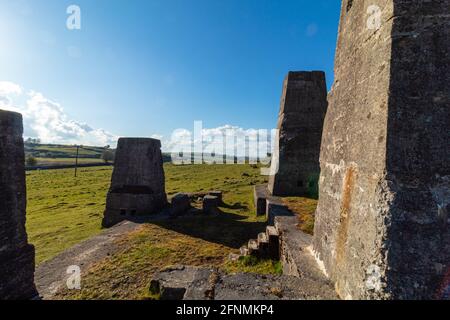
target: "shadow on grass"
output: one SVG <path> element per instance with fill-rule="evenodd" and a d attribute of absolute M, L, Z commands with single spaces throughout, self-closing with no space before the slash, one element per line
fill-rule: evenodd
<path fill-rule="evenodd" d="M 257 238 L 257 235 L 265 230 L 266 226 L 266 222 L 257 222 L 245 221 L 247 217 L 220 210 L 217 214 L 211 215 L 204 215 L 202 212 L 195 216 L 182 217 L 174 219 L 155 221 L 149 223 L 157 225 L 161 227 L 210 242 L 223 245 L 232 248 L 237 249 L 248 242 L 249 239 Z"/>
<path fill-rule="evenodd" d="M 247 210 L 249 209 L 248 206 L 244 205 L 239 202 L 232 205 L 228 204 L 225 203 L 220 206 L 223 208 L 235 210 Z"/>

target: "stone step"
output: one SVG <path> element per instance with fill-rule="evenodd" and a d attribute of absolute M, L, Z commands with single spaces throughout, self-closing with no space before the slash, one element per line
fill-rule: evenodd
<path fill-rule="evenodd" d="M 245 245 L 241 247 L 240 250 L 240 255 L 243 256 L 248 256 L 249 254 L 249 250 L 247 246 Z"/>
<path fill-rule="evenodd" d="M 297 228 L 298 220 L 296 217 L 280 217 L 275 217 L 275 224 L 277 229 L 280 234 L 280 258 L 283 268 L 283 274 L 298 277 L 308 278 L 317 283 L 328 284 L 329 282 L 324 272 L 317 263 L 312 251 L 311 252 L 312 236 L 301 231 Z"/>
<path fill-rule="evenodd" d="M 228 257 L 228 260 L 234 262 L 238 261 L 241 257 L 241 255 L 240 254 L 230 253 Z"/>
<path fill-rule="evenodd" d="M 265 232 L 258 234 L 259 255 L 260 257 L 264 257 L 265 259 L 268 255 L 269 247 L 269 241 L 267 236 Z"/>
<path fill-rule="evenodd" d="M 266 214 L 266 200 L 269 196 L 268 191 L 267 184 L 263 185 L 256 185 L 254 188 L 254 202 L 257 216 L 262 216 Z"/>
<path fill-rule="evenodd" d="M 273 226 L 274 225 L 275 217 L 280 216 L 294 216 L 294 215 L 283 202 L 284 201 L 280 198 L 273 197 L 266 200 L 266 212 L 267 222 L 269 226 Z"/>
<path fill-rule="evenodd" d="M 274 260 L 279 260 L 280 258 L 280 246 L 279 233 L 277 229 L 273 226 L 268 226 L 266 229 L 266 234 L 269 242 L 268 247 L 268 257 Z"/>
<path fill-rule="evenodd" d="M 248 246 L 249 252 L 251 255 L 254 254 L 258 253 L 259 249 L 259 245 L 257 240 L 253 239 L 251 239 L 250 241 L 249 239 Z"/>
<path fill-rule="evenodd" d="M 269 239 L 266 233 L 264 232 L 259 234 L 258 235 L 258 240 L 259 244 L 263 243 L 267 243 L 267 244 L 269 243 Z"/>
<path fill-rule="evenodd" d="M 279 234 L 277 230 L 274 226 L 268 226 L 266 229 L 266 234 L 270 242 L 270 238 L 273 237 L 279 237 Z"/>

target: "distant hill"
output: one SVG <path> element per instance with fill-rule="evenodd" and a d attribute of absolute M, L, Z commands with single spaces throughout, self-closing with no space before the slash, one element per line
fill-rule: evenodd
<path fill-rule="evenodd" d="M 31 156 L 36 159 L 37 163 L 34 167 L 44 168 L 49 167 L 66 167 L 75 165 L 77 149 L 78 148 L 74 145 L 41 144 L 25 142 L 25 157 L 27 158 Z M 98 165 L 104 163 L 102 156 L 105 149 L 104 147 L 89 146 L 84 146 L 79 148 L 78 164 L 83 165 Z M 163 162 L 170 162 L 171 160 L 170 154 L 163 153 Z M 115 149 L 111 149 L 112 152 L 115 152 Z"/>
<path fill-rule="evenodd" d="M 25 152 L 26 156 L 30 155 L 36 158 L 51 158 L 55 159 L 60 158 L 75 158 L 77 149 L 76 146 L 64 145 L 40 144 L 33 144 L 25 143 Z M 94 147 L 84 146 L 79 149 L 79 158 L 101 159 L 102 154 L 105 148 L 101 147 Z"/>
<path fill-rule="evenodd" d="M 65 167 L 75 165 L 75 161 L 77 149 L 78 148 L 74 145 L 39 144 L 35 143 L 25 142 L 25 155 L 27 159 L 30 156 L 36 159 L 37 163 L 35 167 L 41 168 L 58 166 Z M 105 149 L 104 147 L 89 146 L 84 146 L 79 148 L 78 164 L 83 165 L 98 165 L 104 163 L 102 156 Z M 170 153 L 163 153 L 163 162 L 171 162 L 172 160 Z M 204 159 L 205 157 L 197 153 L 192 156 L 192 160 Z M 249 158 L 245 158 L 245 162 L 249 163 Z M 218 156 L 218 158 L 222 157 L 225 161 L 225 156 Z M 115 149 L 111 149 L 112 152 L 115 152 Z M 235 157 L 235 161 L 239 160 Z"/>

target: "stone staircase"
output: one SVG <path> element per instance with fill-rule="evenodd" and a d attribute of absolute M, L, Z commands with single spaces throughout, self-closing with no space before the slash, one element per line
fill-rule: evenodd
<path fill-rule="evenodd" d="M 232 254 L 230 257 L 231 260 L 237 260 L 241 257 L 249 256 L 253 256 L 261 258 L 276 260 L 280 260 L 279 249 L 279 233 L 274 226 L 267 226 L 266 231 L 259 234 L 258 235 L 257 239 L 253 239 L 249 240 L 248 244 L 241 247 L 239 255 Z"/>
<path fill-rule="evenodd" d="M 265 213 L 258 212 L 260 215 L 265 214 L 268 222 L 265 232 L 259 233 L 256 239 L 249 240 L 247 245 L 240 248 L 240 254 L 230 254 L 230 260 L 235 261 L 243 257 L 252 256 L 265 259 L 280 260 L 284 275 L 261 275 L 248 273 L 226 274 L 218 270 L 185 266 L 164 270 L 154 276 L 150 290 L 152 294 L 159 295 L 160 299 L 213 300 L 260 300 L 265 299 L 274 300 L 278 299 L 297 300 L 309 299 L 320 300 L 338 299 L 333 284 L 317 263 L 312 250 L 312 236 L 301 232 L 298 228 L 298 217 L 287 209 L 279 199 L 267 197 L 263 187 L 258 186 L 255 190 L 255 202 L 261 211 L 265 206 Z"/>
<path fill-rule="evenodd" d="M 280 260 L 280 231 L 274 226 L 275 222 L 275 218 L 283 216 L 290 217 L 294 216 L 282 202 L 281 198 L 270 196 L 267 190 L 267 185 L 259 185 L 254 187 L 254 196 L 255 206 L 257 210 L 257 215 L 266 215 L 268 224 L 266 228 L 265 232 L 260 233 L 256 239 L 252 239 L 248 241 L 248 244 L 240 248 L 240 254 L 230 254 L 230 260 L 235 261 L 242 257 L 249 256 L 254 256 L 259 258 L 276 260 Z"/>
<path fill-rule="evenodd" d="M 280 299 L 287 300 L 329 300 L 338 299 L 333 284 L 321 270 L 310 250 L 312 237 L 298 230 L 297 225 L 298 221 L 296 216 L 276 216 L 274 220 L 276 226 L 267 226 L 266 232 L 259 234 L 257 239 L 250 240 L 248 245 L 241 247 L 241 255 L 235 255 L 237 259 L 242 256 L 255 256 L 270 257 L 281 262 L 283 270 L 283 275 L 263 275 L 248 273 L 227 274 L 219 270 L 186 266 L 180 266 L 169 268 L 158 273 L 154 276 L 150 286 L 150 294 L 157 295 L 162 300 L 276 300 Z"/>

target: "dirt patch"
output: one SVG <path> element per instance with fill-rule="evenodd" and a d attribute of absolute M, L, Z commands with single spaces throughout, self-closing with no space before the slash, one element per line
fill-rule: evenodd
<path fill-rule="evenodd" d="M 127 221 L 111 228 L 94 237 L 79 244 L 65 251 L 54 258 L 41 264 L 36 268 L 35 277 L 35 282 L 40 296 L 45 300 L 53 298 L 58 291 L 66 286 L 66 282 L 70 275 L 66 272 L 70 266 L 78 266 L 83 274 L 94 264 L 99 261 L 116 252 L 119 248 L 116 240 L 139 228 L 139 224 Z"/>

